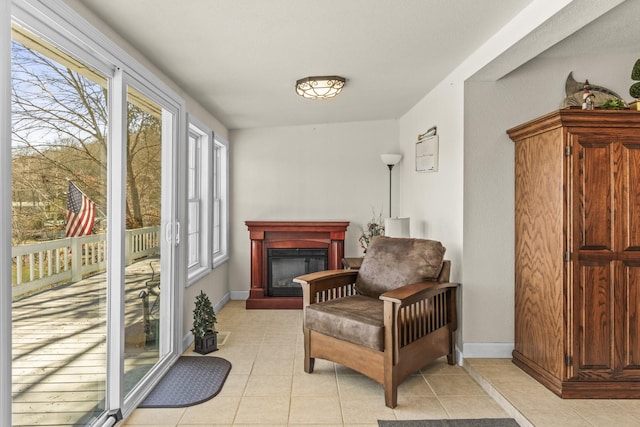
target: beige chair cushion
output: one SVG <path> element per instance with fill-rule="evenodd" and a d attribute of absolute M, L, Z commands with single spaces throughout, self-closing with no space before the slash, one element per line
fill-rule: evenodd
<path fill-rule="evenodd" d="M 306 328 L 359 345 L 382 351 L 384 347 L 384 337 L 383 302 L 376 298 L 372 298 L 359 295 L 354 295 L 346 297 L 313 304 L 304 308 L 304 324 Z"/>
<path fill-rule="evenodd" d="M 355 286 L 358 293 L 367 296 L 377 298 L 383 293 L 408 284 L 437 279 L 443 264 L 443 257 L 446 250 L 440 242 L 426 239 L 404 238 L 395 238 L 383 236 L 379 236 L 374 238 L 368 248 L 357 276 Z"/>

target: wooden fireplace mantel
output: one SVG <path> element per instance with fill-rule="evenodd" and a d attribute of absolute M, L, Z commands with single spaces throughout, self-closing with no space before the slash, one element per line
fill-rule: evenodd
<path fill-rule="evenodd" d="M 250 295 L 246 302 L 246 309 L 298 309 L 302 308 L 302 297 L 274 297 L 267 295 L 267 251 L 271 248 L 326 248 L 328 252 L 328 269 L 341 269 L 344 253 L 344 243 L 346 230 L 350 222 L 344 221 L 246 221 L 251 241 L 251 282 Z"/>

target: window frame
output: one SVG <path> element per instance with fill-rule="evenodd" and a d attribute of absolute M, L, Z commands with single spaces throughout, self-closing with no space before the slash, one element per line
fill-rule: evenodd
<path fill-rule="evenodd" d="M 0 5 L 0 47 L 0 99 L 0 153 L 0 176 L 3 183 L 10 183 L 12 178 L 12 169 L 11 156 L 3 154 L 11 152 L 11 75 L 10 71 L 11 59 L 10 47 L 11 43 L 11 2 L 3 1 Z M 12 419 L 12 328 L 5 325 L 12 325 L 12 290 L 10 286 L 1 286 L 0 291 L 0 348 L 0 401 L 0 425 L 11 425 Z M 11 240 L 12 214 L 11 209 L 3 208 L 0 212 L 0 277 L 3 283 L 11 283 L 12 277 L 11 252 Z M 0 203 L 9 207 L 12 200 L 12 190 L 11 185 L 1 185 L 0 190 Z"/>
<path fill-rule="evenodd" d="M 187 164 L 187 184 L 186 199 L 187 213 L 186 217 L 187 223 L 186 231 L 187 243 L 186 247 L 187 267 L 187 279 L 186 286 L 189 286 L 210 272 L 213 267 L 211 263 L 211 253 L 213 246 L 213 182 L 209 178 L 213 173 L 213 156 L 214 152 L 213 145 L 213 132 L 192 114 L 188 114 L 187 157 L 191 158 L 191 141 L 194 136 L 199 147 L 199 155 L 195 155 L 194 183 L 197 187 L 197 199 L 199 203 L 198 216 L 198 233 L 200 237 L 197 244 L 198 252 L 198 262 L 192 265 L 190 259 L 191 243 L 190 238 L 191 234 L 191 228 L 189 223 L 191 216 L 190 208 L 192 200 L 191 195 L 191 165 L 188 159 Z"/>
<path fill-rule="evenodd" d="M 212 243 L 212 253 L 213 269 L 228 261 L 229 257 L 229 230 L 230 226 L 229 221 L 229 143 L 218 135 L 214 135 L 214 156 L 219 155 L 220 157 L 219 161 L 214 160 L 214 169 L 213 173 L 214 183 L 214 188 L 218 188 L 219 204 L 220 204 L 219 213 L 219 234 L 214 237 L 214 243 Z M 219 237 L 219 248 L 216 252 L 215 248 L 215 239 Z M 212 218 L 215 224 L 216 218 Z"/>

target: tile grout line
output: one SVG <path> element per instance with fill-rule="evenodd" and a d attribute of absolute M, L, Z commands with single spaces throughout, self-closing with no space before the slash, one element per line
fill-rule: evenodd
<path fill-rule="evenodd" d="M 434 396 L 443 410 L 447 415 L 448 418 L 451 419 L 451 415 L 447 408 L 443 403 L 438 394 L 432 385 L 427 378 L 424 372 L 421 370 L 420 372 L 423 379 L 431 390 Z"/>
<path fill-rule="evenodd" d="M 338 403 L 340 407 L 340 414 L 343 427 L 345 424 L 345 420 L 344 407 L 343 403 L 341 390 L 340 386 L 340 382 L 338 378 L 338 371 L 337 364 L 333 362 L 331 362 L 333 369 L 334 381 L 335 379 L 336 384 L 336 388 L 338 400 Z"/>

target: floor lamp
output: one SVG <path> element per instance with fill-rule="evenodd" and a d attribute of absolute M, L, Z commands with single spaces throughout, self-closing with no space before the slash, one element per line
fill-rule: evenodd
<path fill-rule="evenodd" d="M 396 164 L 401 160 L 402 156 L 401 154 L 381 154 L 381 158 L 382 162 L 388 166 L 389 170 L 389 217 L 391 217 L 392 212 L 391 208 L 392 192 L 392 170 L 395 164 Z"/>

